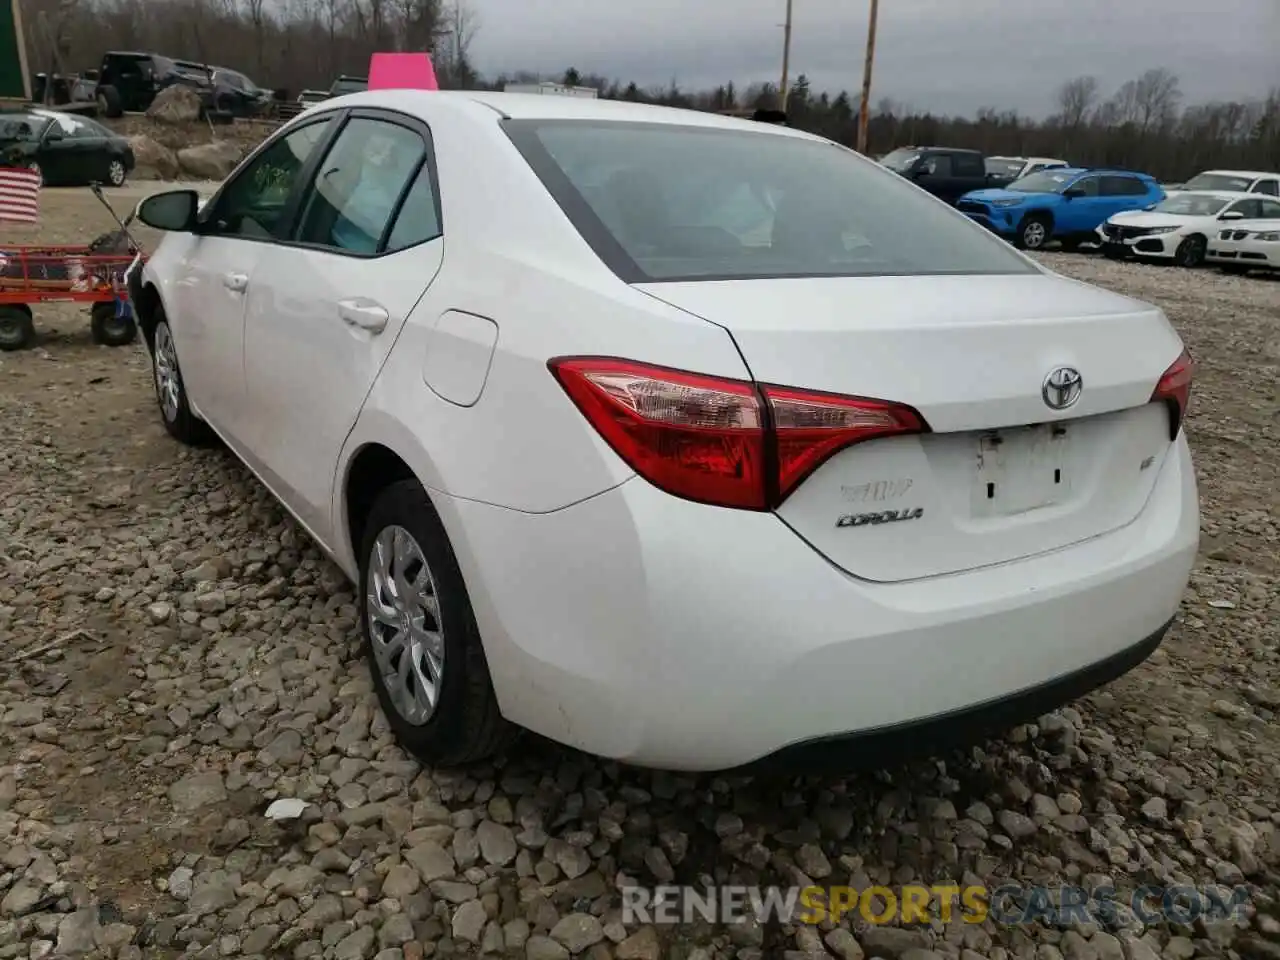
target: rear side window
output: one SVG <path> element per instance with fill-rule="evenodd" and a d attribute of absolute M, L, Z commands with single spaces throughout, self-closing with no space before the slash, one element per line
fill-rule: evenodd
<path fill-rule="evenodd" d="M 1139 178 L 1121 176 L 1102 176 L 1101 181 L 1101 196 L 1138 196 L 1147 194 L 1146 186 Z"/>
<path fill-rule="evenodd" d="M 981 158 L 977 155 L 965 154 L 954 154 L 952 158 L 955 175 L 965 177 L 985 175 L 985 169 Z"/>
<path fill-rule="evenodd" d="M 426 147 L 421 136 L 415 131 L 391 122 L 366 118 L 354 118 L 344 127 L 318 168 L 315 178 L 303 202 L 303 211 L 296 239 L 301 242 L 328 247 L 348 253 L 371 255 L 375 253 L 406 188 L 425 158 Z"/>
<path fill-rule="evenodd" d="M 583 237 L 615 272 L 628 282 L 799 277 L 1031 273 L 1036 269 L 982 228 L 904 182 L 899 176 L 834 144 L 776 133 L 661 124 L 556 120 L 505 120 L 507 133 Z"/>
<path fill-rule="evenodd" d="M 1280 181 L 1274 180 L 1261 180 L 1253 187 L 1253 192 L 1274 196 L 1280 196 Z"/>
<path fill-rule="evenodd" d="M 1280 219 L 1280 201 L 1264 200 L 1261 201 L 1261 210 L 1260 219 Z"/>

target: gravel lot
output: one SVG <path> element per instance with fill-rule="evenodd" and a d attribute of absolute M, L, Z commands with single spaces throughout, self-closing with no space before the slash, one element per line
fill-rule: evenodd
<path fill-rule="evenodd" d="M 423 771 L 393 745 L 356 652 L 352 590 L 229 454 L 185 451 L 168 440 L 155 413 L 144 350 L 94 347 L 83 311 L 63 306 L 38 310 L 41 346 L 0 361 L 0 957 L 260 957 L 400 960 L 483 954 L 545 960 L 584 955 L 592 960 L 999 957 L 1075 960 L 1207 956 L 1280 957 L 1280 658 L 1280 540 L 1276 521 L 1280 282 L 1112 263 L 1086 256 L 1046 254 L 1054 269 L 1162 304 L 1200 362 L 1188 427 L 1201 480 L 1204 544 L 1177 626 L 1152 660 L 1104 690 L 972 753 L 849 779 L 732 782 L 636 772 L 526 739 L 499 764 L 465 774 Z M 1244 922 L 1147 927 L 1123 913 L 1109 930 L 1074 921 L 1062 928 L 943 924 L 906 929 L 847 924 L 849 929 L 690 925 L 658 930 L 620 923 L 616 887 L 624 879 L 682 883 L 977 883 L 1250 884 L 1255 908 Z M 87 191 L 47 191 L 40 241 L 77 242 L 110 226 Z M 300 821 L 277 825 L 262 816 L 270 800 L 288 796 L 311 803 Z M 35 231 L 7 227 L 0 240 L 34 242 Z"/>

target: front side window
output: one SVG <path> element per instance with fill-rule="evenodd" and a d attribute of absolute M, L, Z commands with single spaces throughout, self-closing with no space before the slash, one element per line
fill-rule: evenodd
<path fill-rule="evenodd" d="M 263 240 L 284 239 L 285 224 L 283 218 L 288 201 L 303 168 L 327 134 L 332 120 L 325 118 L 294 130 L 272 143 L 229 183 L 217 201 L 209 218 L 210 233 Z"/>
<path fill-rule="evenodd" d="M 346 252 L 367 255 L 374 254 L 409 182 L 417 173 L 425 158 L 426 148 L 421 135 L 406 127 L 383 120 L 355 118 L 346 125 L 321 163 L 304 205 L 296 240 Z"/>
<path fill-rule="evenodd" d="M 508 120 L 503 128 L 576 228 L 610 267 L 628 282 L 791 277 L 1028 273 L 1036 269 L 986 231 L 906 184 L 900 177 L 844 148 L 825 142 L 781 134 L 665 124 L 554 120 Z"/>
<path fill-rule="evenodd" d="M 1280 201 L 1274 201 L 1265 199 L 1261 201 L 1261 208 L 1260 219 L 1280 219 Z"/>
<path fill-rule="evenodd" d="M 1239 213 L 1245 219 L 1257 219 L 1262 217 L 1262 202 L 1260 199 L 1250 198 L 1237 201 L 1227 208 L 1231 212 Z"/>
<path fill-rule="evenodd" d="M 1079 191 L 1083 197 L 1089 198 L 1098 197 L 1100 194 L 1100 178 L 1095 176 L 1083 177 L 1071 183 L 1069 188 L 1074 191 Z"/>
<path fill-rule="evenodd" d="M 921 169 L 924 174 L 930 176 L 939 176 L 944 177 L 953 175 L 952 157 L 948 155 L 931 155 L 921 164 Z"/>

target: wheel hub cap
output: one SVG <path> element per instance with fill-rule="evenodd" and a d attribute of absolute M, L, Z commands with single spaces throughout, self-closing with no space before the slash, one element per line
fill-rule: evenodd
<path fill-rule="evenodd" d="M 430 719 L 438 703 L 445 657 L 444 640 L 435 585 L 421 547 L 407 530 L 399 526 L 388 526 L 377 535 L 369 558 L 367 580 L 365 585 L 368 626 L 374 658 L 388 694 L 398 714 L 412 725 L 422 725 Z"/>
<path fill-rule="evenodd" d="M 157 329 L 153 361 L 156 386 L 160 404 L 166 420 L 172 422 L 177 418 L 180 384 L 175 347 L 167 327 L 163 325 Z"/>

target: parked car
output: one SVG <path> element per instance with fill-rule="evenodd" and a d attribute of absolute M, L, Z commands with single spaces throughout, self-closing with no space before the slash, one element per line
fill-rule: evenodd
<path fill-rule="evenodd" d="M 1280 271 L 1280 218 L 1276 213 L 1276 209 L 1273 205 L 1263 208 L 1272 215 L 1259 219 L 1238 221 L 1228 224 L 1210 239 L 1206 255 L 1206 262 L 1228 273 L 1244 274 L 1251 270 Z"/>
<path fill-rule="evenodd" d="M 985 168 L 987 176 L 987 186 L 1003 186 L 1023 177 L 1045 169 L 1064 168 L 1070 165 L 1067 162 L 1051 158 L 990 156 L 985 159 Z"/>
<path fill-rule="evenodd" d="M 211 109 L 221 114 L 239 117 L 253 117 L 267 112 L 273 101 L 272 92 L 258 86 L 243 73 L 215 65 L 209 69 L 213 88 Z"/>
<path fill-rule="evenodd" d="M 135 159 L 128 140 L 91 119 L 81 115 L 35 108 L 23 111 L 0 113 L 0 165 L 23 167 L 39 172 L 45 185 L 84 185 L 95 181 L 120 187 L 134 167 Z"/>
<path fill-rule="evenodd" d="M 968 192 L 986 186 L 987 176 L 983 154 L 978 151 L 943 147 L 901 147 L 887 154 L 880 162 L 883 166 L 908 179 L 935 196 L 954 204 L 959 197 Z"/>
<path fill-rule="evenodd" d="M 87 76 L 55 74 L 51 82 L 47 73 L 40 72 L 34 75 L 32 87 L 32 102 L 43 104 L 47 101 L 49 106 L 59 106 L 77 103 L 93 103 L 96 79 Z"/>
<path fill-rule="evenodd" d="M 1171 260 L 1183 267 L 1197 267 L 1204 261 L 1210 238 L 1219 233 L 1226 221 L 1280 218 L 1280 198 L 1273 200 L 1254 193 L 1194 191 L 1182 192 L 1167 198 L 1148 211 L 1129 211 L 1112 216 L 1098 229 L 1104 253 L 1111 258 L 1135 257 Z"/>
<path fill-rule="evenodd" d="M 1193 369 L 1177 333 L 1158 308 L 1053 273 L 857 153 L 793 128 L 627 102 L 456 91 L 381 90 L 320 104 L 273 133 L 222 185 L 201 213 L 193 191 L 173 190 L 142 201 L 137 216 L 167 233 L 129 288 L 152 359 L 161 423 L 182 444 L 225 439 L 355 583 L 373 683 L 395 736 L 420 758 L 447 766 L 488 755 L 515 724 L 583 750 L 640 765 L 695 770 L 848 762 L 842 744 L 865 758 L 948 744 L 1037 715 L 1133 667 L 1156 647 L 1178 608 L 1200 537 L 1196 482 L 1183 429 Z"/>
<path fill-rule="evenodd" d="M 100 113 L 108 117 L 119 117 L 125 112 L 143 112 L 151 105 L 159 91 L 173 84 L 182 84 L 196 90 L 206 100 L 212 95 L 212 85 L 206 67 L 187 61 L 180 61 L 153 53 L 118 51 L 105 53 L 99 69 L 95 97 Z"/>
<path fill-rule="evenodd" d="M 330 97 L 342 96 L 347 94 L 366 91 L 368 87 L 368 81 L 367 77 L 340 75 L 331 85 L 329 92 Z"/>
<path fill-rule="evenodd" d="M 307 89 L 301 92 L 297 98 L 297 102 L 308 106 L 312 104 L 317 103 L 329 98 L 330 94 L 326 91 Z"/>
<path fill-rule="evenodd" d="M 959 210 L 1021 248 L 1032 250 L 1042 249 L 1050 240 L 1059 240 L 1066 249 L 1097 241 L 1096 230 L 1108 217 L 1121 211 L 1142 209 L 1164 200 L 1164 192 L 1153 178 L 1144 174 L 1118 170 L 1098 170 L 1078 168 L 1059 168 L 1036 173 L 1001 188 L 984 189 L 967 194 L 956 204 Z"/>
<path fill-rule="evenodd" d="M 1169 191 L 1170 195 L 1174 192 L 1205 191 L 1259 193 L 1274 196 L 1280 196 L 1280 173 L 1270 172 L 1221 170 L 1210 170 L 1199 174 L 1184 183 L 1178 185 L 1175 191 Z"/>

